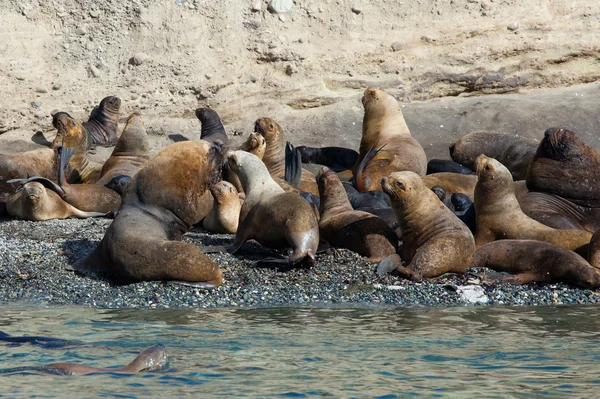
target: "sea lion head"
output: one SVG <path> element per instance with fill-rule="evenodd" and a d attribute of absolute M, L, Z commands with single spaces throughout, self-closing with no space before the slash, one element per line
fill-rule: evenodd
<path fill-rule="evenodd" d="M 108 96 L 101 100 L 98 109 L 103 110 L 113 113 L 119 113 L 120 111 L 121 101 L 118 97 L 114 96 Z"/>
<path fill-rule="evenodd" d="M 217 123 L 221 123 L 220 117 L 219 117 L 217 112 L 210 108 L 198 108 L 195 112 L 196 117 L 200 120 L 201 124 L 205 124 L 206 123 L 210 124 Z"/>
<path fill-rule="evenodd" d="M 425 185 L 421 177 L 412 171 L 405 171 L 401 172 L 394 172 L 388 177 L 384 177 L 381 182 L 382 190 L 389 196 L 392 203 L 398 201 L 406 203 L 410 201 L 411 199 L 419 197 Z"/>
<path fill-rule="evenodd" d="M 210 191 L 213 196 L 216 203 L 221 204 L 228 201 L 239 201 L 238 197 L 238 193 L 234 185 L 226 181 L 222 180 L 211 186 Z"/>
<path fill-rule="evenodd" d="M 447 194 L 445 189 L 441 186 L 435 186 L 431 188 L 431 192 L 432 190 L 440 200 L 440 201 L 444 202 Z"/>
<path fill-rule="evenodd" d="M 229 151 L 226 156 L 227 167 L 235 173 L 239 177 L 245 192 L 258 185 L 263 187 L 270 182 L 278 187 L 276 183 L 271 178 L 267 168 L 263 161 L 253 154 L 240 150 L 235 151 Z"/>
<path fill-rule="evenodd" d="M 163 344 L 158 344 L 153 346 L 146 349 L 139 354 L 133 362 L 140 371 L 151 371 L 163 368 L 167 364 L 168 360 L 166 349 Z"/>
<path fill-rule="evenodd" d="M 260 118 L 256 120 L 255 125 L 254 132 L 260 134 L 268 141 L 270 141 L 277 137 L 281 136 L 281 127 L 273 120 L 269 118 Z"/>
<path fill-rule="evenodd" d="M 36 182 L 28 182 L 21 187 L 19 191 L 21 191 L 27 201 L 33 204 L 40 203 L 46 195 L 46 190 L 44 186 L 40 183 Z"/>
<path fill-rule="evenodd" d="M 115 191 L 120 195 L 122 196 L 124 194 L 129 182 L 130 182 L 131 178 L 131 176 L 125 175 L 119 175 L 114 177 L 104 186 Z"/>
<path fill-rule="evenodd" d="M 87 139 L 87 134 L 84 127 L 80 123 L 65 112 L 57 112 L 53 117 L 53 126 L 57 129 L 57 133 L 51 145 L 52 149 L 61 146 L 72 148 L 76 147 L 81 144 L 83 140 Z"/>
<path fill-rule="evenodd" d="M 392 96 L 384 91 L 372 87 L 368 87 L 365 91 L 361 99 L 366 114 L 378 114 L 386 112 L 388 110 L 398 110 L 399 108 L 397 100 Z"/>
<path fill-rule="evenodd" d="M 254 132 L 250 134 L 250 135 L 246 141 L 242 144 L 241 149 L 244 151 L 251 153 L 255 155 L 259 158 L 262 159 L 265 153 L 266 147 L 266 142 L 265 137 L 261 134 Z"/>
<path fill-rule="evenodd" d="M 544 137 L 540 143 L 537 153 L 538 156 L 558 161 L 565 162 L 581 156 L 582 143 L 573 131 L 562 128 L 553 127 L 548 129 L 544 133 Z"/>
<path fill-rule="evenodd" d="M 494 159 L 481 154 L 475 161 L 475 167 L 478 178 L 478 185 L 482 184 L 488 187 L 507 186 L 512 187 L 513 183 L 512 175 L 503 164 Z"/>
<path fill-rule="evenodd" d="M 339 177 L 333 171 L 326 167 L 322 167 L 317 174 L 315 178 L 318 186 L 320 196 L 323 197 L 325 194 L 327 189 L 331 182 L 338 180 L 339 182 Z M 345 190 L 340 182 L 341 191 L 345 194 Z"/>
<path fill-rule="evenodd" d="M 453 193 L 451 196 L 451 202 L 455 209 L 455 211 L 459 212 L 466 211 L 473 203 L 471 199 L 467 195 L 460 193 Z"/>

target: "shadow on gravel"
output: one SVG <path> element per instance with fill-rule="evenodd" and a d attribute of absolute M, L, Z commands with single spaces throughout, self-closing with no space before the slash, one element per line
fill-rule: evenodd
<path fill-rule="evenodd" d="M 71 265 L 80 259 L 86 256 L 94 250 L 98 245 L 101 241 L 92 241 L 88 239 L 82 239 L 78 240 L 66 240 L 63 242 L 62 249 L 65 256 L 67 256 L 67 261 L 69 265 Z"/>

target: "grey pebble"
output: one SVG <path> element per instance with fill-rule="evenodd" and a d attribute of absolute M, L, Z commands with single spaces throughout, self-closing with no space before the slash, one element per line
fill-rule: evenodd
<path fill-rule="evenodd" d="M 82 36 L 86 34 L 87 32 L 86 28 L 83 26 L 79 26 L 75 31 L 76 34 Z"/>
<path fill-rule="evenodd" d="M 36 87 L 35 90 L 37 93 L 41 93 L 43 94 L 47 93 L 47 89 L 40 87 Z"/>
<path fill-rule="evenodd" d="M 147 61 L 149 57 L 145 53 L 141 53 L 141 52 L 136 54 L 129 60 L 129 64 L 137 66 L 141 65 Z"/>
<path fill-rule="evenodd" d="M 89 68 L 91 73 L 93 77 L 98 78 L 100 76 L 100 72 L 98 68 L 96 66 L 92 65 L 90 65 Z"/>
<path fill-rule="evenodd" d="M 513 31 L 517 30 L 519 28 L 519 24 L 515 22 L 512 23 L 507 26 L 507 28 L 508 30 Z"/>
<path fill-rule="evenodd" d="M 293 7 L 293 0 L 271 0 L 269 4 L 268 9 L 271 13 L 278 13 L 276 14 L 286 13 L 290 11 Z"/>
<path fill-rule="evenodd" d="M 91 10 L 89 13 L 92 18 L 98 18 L 100 16 L 100 12 L 97 10 Z"/>
<path fill-rule="evenodd" d="M 391 47 L 393 51 L 400 51 L 403 47 L 403 43 L 399 41 L 392 43 Z"/>
<path fill-rule="evenodd" d="M 52 87 L 53 90 L 58 90 L 62 87 L 60 83 L 54 83 Z"/>
<path fill-rule="evenodd" d="M 36 109 L 37 109 L 41 108 L 42 102 L 40 101 L 33 101 L 32 103 L 31 101 L 31 106 Z"/>

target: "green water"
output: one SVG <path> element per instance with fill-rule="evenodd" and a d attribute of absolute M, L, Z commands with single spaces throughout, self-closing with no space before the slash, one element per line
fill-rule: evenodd
<path fill-rule="evenodd" d="M 298 309 L 290 308 L 243 310 L 101 310 L 81 308 L 26 309 L 5 306 L 0 313 L 0 330 L 13 335 L 41 335 L 81 341 L 86 344 L 56 348 L 0 343 L 0 396 L 5 397 L 116 397 L 173 396 L 306 397 L 448 397 L 452 398 L 565 396 L 596 397 L 600 389 L 600 307 L 590 306 L 522 308 L 374 309 Z M 167 348 L 170 361 L 164 369 L 156 372 L 133 374 L 106 373 L 83 376 L 56 376 L 14 370 L 19 367 L 36 366 L 52 362 L 76 362 L 99 367 L 121 366 L 132 360 L 141 349 L 162 342 Z"/>

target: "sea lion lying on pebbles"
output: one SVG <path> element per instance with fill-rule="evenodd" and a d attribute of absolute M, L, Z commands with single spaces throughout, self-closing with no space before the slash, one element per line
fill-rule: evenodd
<path fill-rule="evenodd" d="M 353 210 L 339 177 L 333 171 L 323 167 L 316 177 L 320 193 L 320 212 L 319 229 L 321 238 L 329 243 L 332 247 L 346 248 L 368 258 L 367 261 L 378 262 L 396 253 L 396 249 L 398 245 L 398 239 L 394 231 L 380 218 L 370 213 Z"/>
<path fill-rule="evenodd" d="M 93 252 L 73 265 L 73 269 L 85 273 L 103 273 L 117 283 L 124 284 L 141 281 L 171 280 L 195 283 L 200 287 L 213 287 L 222 283 L 222 273 L 218 266 L 195 246 L 181 241 L 183 234 L 205 217 L 202 201 L 203 195 L 210 184 L 216 181 L 222 160 L 220 146 L 203 141 L 187 141 L 173 144 L 163 149 L 133 176 L 126 191 L 120 208 L 101 242 Z"/>
<path fill-rule="evenodd" d="M 109 96 L 101 100 L 100 104 L 93 109 L 91 113 L 88 121 L 83 123 L 83 126 L 87 132 L 88 136 L 88 146 L 92 147 L 96 145 L 106 147 L 112 146 L 116 144 L 118 139 L 118 126 L 120 115 L 121 100 L 115 96 Z"/>
<path fill-rule="evenodd" d="M 402 112 L 396 99 L 383 91 L 367 87 L 362 98 L 364 110 L 363 126 L 358 158 L 353 170 L 356 188 L 360 191 L 381 191 L 381 179 L 397 171 L 412 171 L 420 175 L 426 175 L 427 161 L 425 153 L 420 144 L 412 137 L 404 119 Z"/>
<path fill-rule="evenodd" d="M 592 234 L 586 231 L 578 230 L 556 230 L 532 219 L 523 213 L 515 195 L 515 187 L 510 173 L 507 168 L 494 159 L 481 155 L 476 161 L 478 180 L 475 191 L 476 230 L 475 239 L 478 247 L 492 241 L 503 239 L 524 239 L 544 241 L 561 247 L 579 252 L 585 255 L 591 238 Z"/>
<path fill-rule="evenodd" d="M 383 190 L 390 198 L 394 212 L 403 232 L 402 238 L 403 242 L 400 254 L 402 259 L 408 262 L 408 266 L 402 266 L 398 255 L 393 255 L 381 262 L 377 269 L 380 274 L 384 271 L 392 271 L 402 277 L 414 280 L 420 280 L 424 278 L 433 278 L 448 272 L 459 273 L 465 272 L 471 264 L 475 245 L 472 233 L 438 198 L 433 192 L 426 187 L 421 177 L 414 172 L 407 171 L 392 173 L 389 177 L 383 178 L 381 183 Z"/>

